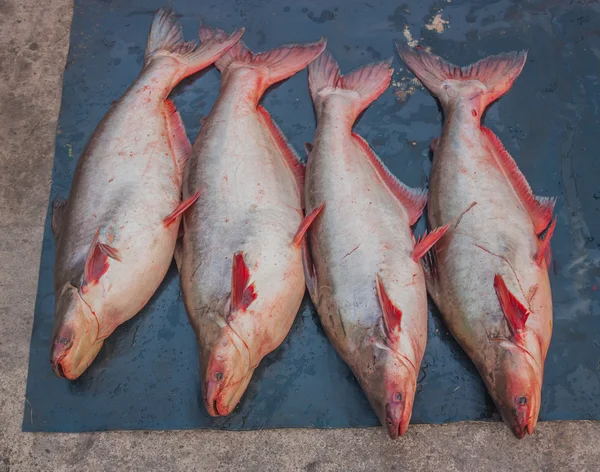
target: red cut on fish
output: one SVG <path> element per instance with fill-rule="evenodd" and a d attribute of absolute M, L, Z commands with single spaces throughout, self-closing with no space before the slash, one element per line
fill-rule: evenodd
<path fill-rule="evenodd" d="M 75 379 L 83 373 L 95 358 L 105 340 L 116 328 L 141 310 L 161 283 L 171 263 L 182 212 L 193 201 L 181 202 L 183 173 L 191 148 L 178 113 L 167 97 L 175 85 L 188 76 L 212 64 L 240 39 L 242 29 L 228 37 L 207 38 L 198 49 L 195 43 L 183 42 L 182 32 L 171 13 L 159 9 L 154 17 L 146 49 L 144 66 L 139 76 L 119 101 L 115 102 L 94 131 L 77 164 L 68 201 L 55 201 L 53 210 L 52 225 L 57 244 L 54 275 L 56 306 L 50 356 L 53 369 L 58 376 Z"/>
<path fill-rule="evenodd" d="M 436 231 L 417 242 L 410 228 L 419 218 L 426 204 L 426 191 L 406 186 L 390 173 L 365 140 L 353 132 L 352 128 L 358 116 L 387 89 L 393 72 L 388 61 L 367 65 L 347 75 L 341 75 L 337 62 L 326 52 L 309 65 L 309 85 L 317 116 L 317 129 L 313 145 L 309 149 L 305 193 L 306 213 L 322 207 L 321 212 L 308 230 L 310 251 L 305 254 L 305 275 L 311 296 L 329 340 L 354 373 L 374 410 L 392 439 L 404 434 L 410 421 L 419 371 L 427 339 L 427 296 L 425 280 L 420 259 L 443 234 L 447 227 Z"/>
<path fill-rule="evenodd" d="M 186 308 L 199 343 L 203 400 L 210 416 L 222 416 L 230 414 L 240 400 L 262 358 L 278 347 L 286 336 L 294 320 L 305 292 L 301 250 L 304 232 L 310 220 L 303 223 L 302 201 L 304 168 L 283 134 L 259 101 L 268 87 L 298 72 L 323 51 L 325 40 L 310 44 L 289 44 L 264 53 L 252 53 L 241 41 L 215 63 L 222 74 L 220 94 L 210 114 L 206 117 L 194 145 L 184 184 L 184 197 L 202 188 L 199 198 L 184 216 L 183 246 L 179 265 Z M 200 32 L 201 38 L 222 37 L 224 32 L 203 27 Z"/>
<path fill-rule="evenodd" d="M 552 299 L 548 274 L 549 246 L 554 224 L 550 225 L 554 204 L 554 199 L 535 195 L 513 159 L 493 132 L 481 125 L 481 118 L 487 106 L 508 91 L 526 63 L 526 52 L 511 53 L 488 57 L 466 67 L 458 67 L 422 49 L 416 50 L 398 45 L 399 54 L 408 67 L 442 104 L 445 119 L 442 134 L 434 146 L 434 158 L 430 181 L 428 216 L 430 225 L 435 226 L 455 217 L 474 201 L 478 204 L 457 220 L 457 229 L 448 232 L 434 248 L 427 274 L 428 290 L 453 334 L 476 365 L 502 417 L 518 439 L 533 432 L 539 414 L 544 364 L 552 333 Z"/>

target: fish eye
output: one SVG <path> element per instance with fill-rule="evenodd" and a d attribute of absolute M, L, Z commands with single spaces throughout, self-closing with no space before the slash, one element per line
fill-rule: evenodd
<path fill-rule="evenodd" d="M 527 403 L 527 398 L 524 396 L 522 396 L 517 399 L 517 403 L 521 406 L 526 405 Z"/>
<path fill-rule="evenodd" d="M 214 375 L 214 376 L 217 381 L 221 381 L 223 377 L 223 376 L 222 372 L 216 372 Z"/>
<path fill-rule="evenodd" d="M 403 400 L 402 399 L 403 397 L 401 392 L 396 392 L 394 396 L 395 401 L 399 402 Z"/>

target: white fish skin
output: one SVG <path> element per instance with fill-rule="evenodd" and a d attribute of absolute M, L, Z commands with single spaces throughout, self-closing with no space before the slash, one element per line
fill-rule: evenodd
<path fill-rule="evenodd" d="M 327 336 L 343 359 L 352 369 L 389 436 L 394 439 L 405 433 L 410 420 L 419 371 L 426 343 L 427 331 L 427 296 L 424 274 L 420 263 L 415 258 L 415 241 L 411 228 L 421 214 L 426 203 L 426 191 L 408 188 L 391 175 L 363 139 L 352 132 L 352 127 L 359 114 L 375 100 L 388 87 L 392 73 L 389 61 L 371 64 L 342 77 L 338 65 L 328 53 L 323 53 L 309 68 L 309 83 L 318 121 L 315 139 L 309 154 L 306 177 L 306 211 L 310 212 L 324 203 L 324 210 L 309 229 L 312 262 L 307 260 L 307 283 Z M 393 307 L 386 306 L 386 295 Z"/>
<path fill-rule="evenodd" d="M 441 138 L 436 141 L 430 183 L 428 214 L 430 224 L 434 225 L 455 217 L 474 201 L 478 204 L 461 219 L 458 227 L 442 238 L 436 248 L 428 289 L 451 331 L 477 367 L 501 415 L 518 439 L 533 432 L 539 415 L 544 364 L 552 333 L 552 299 L 548 273 L 549 243 L 555 222 L 551 223 L 554 200 L 546 197 L 536 197 L 515 162 L 495 135 L 481 124 L 481 118 L 487 106 L 509 90 L 525 64 L 526 52 L 510 53 L 487 57 L 470 66 L 458 67 L 426 51 L 399 47 L 400 55 L 409 68 L 441 102 L 445 119 Z"/>
<path fill-rule="evenodd" d="M 56 310 L 50 357 L 56 375 L 74 379 L 81 375 L 94 359 L 106 338 L 121 324 L 139 312 L 158 288 L 170 265 L 178 232 L 180 217 L 174 214 L 168 226 L 163 220 L 180 206 L 183 170 L 191 148 L 180 118 L 172 103 L 167 100 L 168 94 L 179 81 L 214 62 L 238 41 L 242 30 L 225 39 L 210 39 L 196 50 L 195 44 L 183 42 L 181 30 L 170 13 L 160 9 L 154 17 L 146 50 L 144 67 L 135 82 L 111 108 L 94 131 L 77 164 L 69 197 L 66 202 L 57 202 L 54 207 L 53 224 L 57 242 L 55 269 Z"/>
<path fill-rule="evenodd" d="M 294 236 L 303 221 L 302 192 L 304 170 L 281 132 L 258 101 L 269 86 L 296 73 L 322 52 L 325 41 L 312 44 L 284 46 L 265 53 L 253 54 L 240 42 L 216 63 L 222 74 L 221 90 L 216 104 L 205 121 L 195 142 L 184 185 L 184 197 L 192 196 L 199 189 L 200 197 L 184 218 L 184 231 L 180 273 L 186 308 L 199 343 L 203 397 L 208 413 L 214 416 L 228 415 L 237 405 L 262 358 L 281 344 L 293 323 L 305 291 L 300 244 L 293 243 Z M 206 28 L 199 34 L 208 36 L 214 33 Z"/>

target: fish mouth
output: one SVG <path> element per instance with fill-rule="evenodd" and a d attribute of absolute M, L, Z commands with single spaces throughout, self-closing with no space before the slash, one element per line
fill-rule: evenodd
<path fill-rule="evenodd" d="M 396 425 L 392 419 L 388 417 L 386 421 L 387 425 L 387 432 L 390 439 L 394 440 L 398 438 L 401 434 L 400 433 L 400 425 Z"/>
<path fill-rule="evenodd" d="M 386 420 L 387 432 L 390 439 L 394 440 L 404 435 L 405 431 L 406 433 L 407 425 L 401 421 L 397 423 L 391 418 L 389 416 Z"/>
<path fill-rule="evenodd" d="M 523 439 L 523 437 L 527 434 L 531 434 L 529 431 L 528 425 L 525 425 L 525 426 L 521 428 L 517 426 L 512 428 L 512 431 L 514 435 L 517 439 Z"/>
<path fill-rule="evenodd" d="M 205 384 L 205 393 L 204 402 L 209 415 L 214 417 L 223 416 L 225 415 L 219 411 L 219 396 L 222 391 L 222 385 L 220 382 L 210 379 Z"/>
<path fill-rule="evenodd" d="M 51 364 L 54 372 L 57 377 L 60 378 L 66 378 L 62 364 L 63 359 L 66 357 L 66 354 L 61 354 L 58 358 L 54 359 L 51 360 Z"/>
<path fill-rule="evenodd" d="M 408 422 L 404 420 L 404 407 L 400 408 L 397 405 L 395 411 L 393 410 L 391 405 L 388 403 L 386 406 L 386 421 L 385 425 L 387 430 L 388 436 L 393 440 L 397 439 L 399 436 L 403 436 L 406 431 L 408 426 Z"/>
<path fill-rule="evenodd" d="M 531 417 L 522 423 L 517 420 L 514 424 L 513 422 L 511 429 L 514 435 L 518 439 L 523 439 L 527 434 L 530 435 L 533 433 L 534 426 L 533 423 L 533 417 Z"/>

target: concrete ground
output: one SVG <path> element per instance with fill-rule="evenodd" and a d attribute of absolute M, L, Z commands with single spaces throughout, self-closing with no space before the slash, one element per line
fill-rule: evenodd
<path fill-rule="evenodd" d="M 63 69 L 69 44 L 69 31 L 72 12 L 72 0 L 0 0 L 0 229 L 0 382 L 0 472 L 40 470 L 278 470 L 330 471 L 334 470 L 467 470 L 471 472 L 489 470 L 558 470 L 600 470 L 600 424 L 592 422 L 556 422 L 539 424 L 533 436 L 517 441 L 503 424 L 462 423 L 443 426 L 412 425 L 405 437 L 393 442 L 388 440 L 381 428 L 345 430 L 292 430 L 241 432 L 121 432 L 82 434 L 23 434 L 21 428 L 29 347 L 45 213 L 48 202 L 56 125 L 59 111 Z"/>

